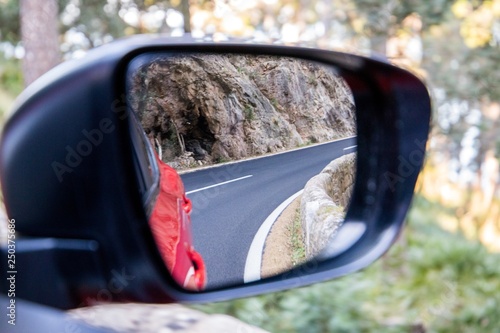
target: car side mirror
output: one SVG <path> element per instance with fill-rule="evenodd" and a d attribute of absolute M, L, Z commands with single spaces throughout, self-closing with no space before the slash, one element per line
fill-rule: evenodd
<path fill-rule="evenodd" d="M 16 276 L 18 297 L 64 309 L 105 301 L 168 302 L 173 301 L 213 301 L 253 295 L 321 282 L 362 269 L 380 257 L 394 242 L 401 229 L 423 161 L 430 120 L 430 100 L 425 85 L 411 73 L 386 63 L 355 55 L 315 49 L 268 45 L 199 43 L 192 40 L 136 37 L 98 48 L 83 59 L 64 63 L 37 81 L 18 98 L 16 109 L 4 130 L 0 148 L 0 178 L 16 246 L 16 262 L 13 269 L 2 262 L 2 272 L 24 270 Z M 3 278 L 2 293 L 8 294 L 9 286 Z M 1 250 L 8 256 L 7 243 Z"/>

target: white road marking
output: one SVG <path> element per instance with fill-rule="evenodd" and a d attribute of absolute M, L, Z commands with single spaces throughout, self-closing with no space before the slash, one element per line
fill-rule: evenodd
<path fill-rule="evenodd" d="M 244 273 L 244 283 L 260 280 L 261 278 L 261 271 L 262 257 L 266 239 L 274 223 L 288 205 L 300 195 L 302 194 L 303 190 L 300 191 L 291 196 L 282 203 L 271 213 L 261 225 L 253 239 L 247 256 Z"/>
<path fill-rule="evenodd" d="M 358 146 L 356 145 L 352 146 L 344 148 L 343 147 L 343 151 L 355 148 L 356 147 Z"/>
<path fill-rule="evenodd" d="M 201 188 L 186 192 L 186 195 L 197 192 L 205 190 L 211 188 L 223 185 L 241 180 L 252 177 L 254 175 L 249 175 L 245 176 L 227 181 L 219 183 Z"/>

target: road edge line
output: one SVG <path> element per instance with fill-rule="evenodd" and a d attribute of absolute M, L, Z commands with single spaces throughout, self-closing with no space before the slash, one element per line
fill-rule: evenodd
<path fill-rule="evenodd" d="M 285 209 L 303 192 L 303 188 L 288 198 L 277 207 L 266 219 L 259 228 L 252 241 L 246 260 L 244 272 L 244 283 L 256 281 L 261 279 L 261 269 L 263 252 L 266 240 L 271 229 L 274 223 Z"/>

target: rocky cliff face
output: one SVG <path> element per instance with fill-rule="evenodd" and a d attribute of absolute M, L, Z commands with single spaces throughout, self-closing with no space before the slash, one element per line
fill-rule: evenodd
<path fill-rule="evenodd" d="M 187 162 L 198 160 L 200 164 L 235 159 L 272 152 L 301 145 L 355 135 L 355 111 L 350 91 L 343 80 L 329 68 L 310 62 L 285 57 L 229 55 L 188 54 L 175 56 L 158 56 L 138 69 L 129 85 L 132 108 L 137 112 L 147 134 L 157 139 L 162 148 L 164 161 L 171 162 L 183 156 L 188 158 Z"/>

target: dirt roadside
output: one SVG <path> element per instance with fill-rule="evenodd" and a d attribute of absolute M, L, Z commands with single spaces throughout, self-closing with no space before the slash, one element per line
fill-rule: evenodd
<path fill-rule="evenodd" d="M 274 224 L 266 240 L 262 259 L 261 274 L 262 278 L 273 276 L 293 268 L 293 249 L 291 241 L 292 237 L 292 226 L 298 209 L 300 208 L 301 196 L 299 196 L 283 211 Z"/>

